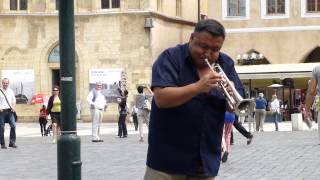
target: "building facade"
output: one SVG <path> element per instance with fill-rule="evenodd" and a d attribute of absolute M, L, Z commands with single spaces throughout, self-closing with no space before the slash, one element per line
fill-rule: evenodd
<path fill-rule="evenodd" d="M 132 102 L 138 84 L 150 84 L 151 68 L 153 62 L 165 48 L 181 43 L 187 42 L 200 15 L 199 8 L 200 1 L 194 0 L 86 0 L 75 0 L 75 37 L 76 67 L 75 73 L 76 79 L 76 93 L 79 116 L 82 120 L 90 120 L 89 106 L 86 101 L 87 95 L 95 81 L 99 80 L 103 82 L 107 95 L 121 81 L 121 85 L 126 87 L 129 91 L 129 101 Z M 17 111 L 21 121 L 36 121 L 40 105 L 30 105 L 32 96 L 39 93 L 50 95 L 52 87 L 59 84 L 60 79 L 59 68 L 59 25 L 58 14 L 59 0 L 0 0 L 0 62 L 1 78 L 9 77 L 14 90 L 19 97 L 26 97 L 26 99 L 21 98 L 21 104 L 17 104 Z M 117 104 L 110 102 L 103 121 L 112 121 L 117 119 Z"/>
<path fill-rule="evenodd" d="M 208 17 L 221 21 L 226 28 L 227 34 L 226 40 L 222 50 L 230 55 L 235 61 L 237 71 L 246 87 L 246 92 L 248 96 L 255 97 L 258 92 L 264 92 L 269 101 L 272 95 L 276 93 L 289 113 L 294 111 L 301 106 L 304 102 L 305 91 L 311 75 L 312 68 L 320 62 L 320 32 L 320 0 L 257 0 L 253 1 L 247 0 L 212 0 L 208 2 Z"/>

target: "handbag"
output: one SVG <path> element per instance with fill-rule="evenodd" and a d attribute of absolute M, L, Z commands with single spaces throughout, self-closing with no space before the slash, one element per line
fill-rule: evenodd
<path fill-rule="evenodd" d="M 12 108 L 9 102 L 8 101 L 6 96 L 2 90 L 1 88 L 0 90 L 4 96 L 6 101 L 10 108 L 12 110 Z M 18 117 L 15 111 L 12 111 L 13 117 L 14 117 L 16 123 L 18 121 Z"/>
<path fill-rule="evenodd" d="M 151 104 L 149 100 L 147 99 L 144 100 L 143 109 L 150 111 L 151 111 Z"/>

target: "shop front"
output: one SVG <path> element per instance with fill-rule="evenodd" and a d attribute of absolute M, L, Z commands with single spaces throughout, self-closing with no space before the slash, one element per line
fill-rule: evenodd
<path fill-rule="evenodd" d="M 306 91 L 308 87 L 308 82 L 311 77 L 312 70 L 315 65 L 318 65 L 318 63 L 301 63 L 297 64 L 270 64 L 258 65 L 236 66 L 236 70 L 245 88 L 246 98 L 257 98 L 258 93 L 262 92 L 268 102 L 270 102 L 273 94 L 277 95 L 281 105 L 281 120 L 285 121 L 290 120 L 292 113 L 296 113 L 300 112 L 305 103 Z M 266 121 L 271 121 L 271 112 L 269 111 L 267 116 Z"/>

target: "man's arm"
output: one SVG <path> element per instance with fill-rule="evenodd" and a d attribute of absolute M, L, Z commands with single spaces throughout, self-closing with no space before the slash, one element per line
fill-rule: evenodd
<path fill-rule="evenodd" d="M 93 100 L 92 102 L 93 96 L 93 95 L 92 91 L 90 91 L 87 97 L 87 101 L 89 104 L 90 105 L 94 104 Z"/>
<path fill-rule="evenodd" d="M 12 111 L 15 111 L 16 104 L 16 100 L 15 95 L 12 89 L 11 94 L 12 94 L 11 97 L 12 95 L 11 104 Z"/>
<path fill-rule="evenodd" d="M 315 97 L 317 93 L 317 81 L 313 78 L 312 78 L 308 86 L 307 94 L 306 99 L 306 107 L 305 105 L 306 112 L 307 117 L 310 113 L 310 109 L 314 101 Z"/>
<path fill-rule="evenodd" d="M 209 73 L 205 75 L 198 81 L 194 83 L 185 86 L 179 87 L 157 87 L 153 88 L 155 102 L 158 107 L 161 108 L 166 108 L 175 107 L 183 104 L 190 100 L 195 96 L 201 93 L 208 92 L 212 89 L 217 87 L 217 81 L 221 81 L 221 77 L 218 73 L 210 72 Z"/>

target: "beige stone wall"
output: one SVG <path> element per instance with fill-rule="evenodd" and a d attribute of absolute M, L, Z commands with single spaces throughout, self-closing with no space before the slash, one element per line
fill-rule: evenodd
<path fill-rule="evenodd" d="M 213 0 L 208 2 L 208 13 L 209 17 L 219 20 L 226 27 L 228 34 L 224 46 L 222 50 L 226 52 L 235 58 L 237 54 L 246 52 L 253 49 L 265 55 L 268 61 L 273 64 L 294 63 L 299 63 L 303 62 L 305 57 L 316 47 L 319 46 L 320 35 L 317 30 L 299 30 L 298 28 L 294 29 L 296 27 L 311 26 L 315 26 L 319 25 L 319 18 L 301 18 L 300 1 L 296 0 L 290 2 L 290 7 L 289 18 L 279 19 L 261 19 L 260 1 L 250 1 L 250 18 L 247 20 L 223 20 L 222 15 L 222 5 L 220 0 Z M 267 27 L 269 31 L 265 31 Z M 283 28 L 280 31 L 279 28 Z"/>
<path fill-rule="evenodd" d="M 127 81 L 129 93 L 129 105 L 132 101 L 136 90 L 136 84 L 150 84 L 151 72 L 151 67 L 154 60 L 165 48 L 181 43 L 187 42 L 191 31 L 193 30 L 192 17 L 186 21 L 169 16 L 163 16 L 148 12 L 140 13 L 135 13 L 132 7 L 139 6 L 145 10 L 151 10 L 153 1 L 149 0 L 131 1 L 129 5 L 127 0 L 121 0 L 122 7 L 116 11 L 117 13 L 100 10 L 100 1 L 96 0 L 90 1 L 78 0 L 76 4 L 75 31 L 76 41 L 75 45 L 76 55 L 78 58 L 76 65 L 76 93 L 77 101 L 81 101 L 81 118 L 84 120 L 89 120 L 89 108 L 86 102 L 86 97 L 89 91 L 89 69 L 98 68 L 123 68 L 127 74 Z M 28 12 L 12 12 L 7 5 L 10 0 L 3 0 L 0 5 L 0 69 L 33 69 L 35 74 L 35 91 L 45 93 L 50 95 L 52 86 L 52 69 L 59 69 L 59 63 L 48 63 L 48 56 L 52 49 L 58 45 L 58 15 L 55 9 L 54 0 L 35 0 L 29 1 L 28 7 Z M 21 121 L 37 121 L 39 105 L 17 105 L 17 110 Z M 117 104 L 111 104 L 105 114 L 105 121 L 114 121 L 117 117 Z M 154 27 L 149 29 L 144 26 L 146 16 L 154 20 Z M 194 14 L 195 18 L 197 13 L 189 13 Z"/>
<path fill-rule="evenodd" d="M 173 47 L 177 45 L 178 44 L 182 44 L 188 42 L 189 38 L 190 35 L 194 28 L 193 26 L 183 25 L 177 25 L 173 23 L 169 23 L 160 19 L 158 19 L 154 21 L 155 26 L 152 30 L 152 38 L 151 36 L 152 42 L 152 48 L 153 60 L 155 60 L 162 51 L 169 47 Z"/>
<path fill-rule="evenodd" d="M 76 29 L 76 51 L 79 61 L 76 68 L 77 90 L 77 97 L 82 103 L 82 112 L 84 116 L 89 115 L 88 107 L 85 99 L 89 91 L 88 74 L 90 68 L 124 68 L 127 72 L 128 78 L 129 92 L 135 92 L 135 83 L 148 82 L 150 78 L 151 56 L 148 35 L 143 27 L 144 25 L 144 18 L 140 16 L 109 16 L 103 15 L 98 17 L 94 16 L 77 18 L 75 23 Z M 26 18 L 21 16 L 17 17 L 12 17 L 3 18 L 0 22 L 1 30 L 0 42 L 4 42 L 0 44 L 0 53 L 2 61 L 0 65 L 2 69 L 34 69 L 35 73 L 35 88 L 36 92 L 43 92 L 47 94 L 51 94 L 51 70 L 60 68 L 58 63 L 48 64 L 48 56 L 51 49 L 57 45 L 58 37 L 58 31 L 57 26 L 58 22 L 57 17 L 38 17 L 30 16 Z M 34 106 L 30 105 L 23 108 L 28 115 L 32 116 L 36 116 L 38 112 L 34 110 Z M 111 104 L 109 113 L 114 114 L 115 108 Z M 19 36 L 19 41 L 13 40 Z M 131 23 L 136 25 L 129 25 Z"/>
<path fill-rule="evenodd" d="M 305 57 L 315 48 L 319 45 L 320 36 L 318 31 L 301 31 L 299 32 L 284 32 L 246 33 L 237 33 L 227 34 L 226 40 L 224 45 L 222 51 L 226 52 L 235 59 L 237 55 L 248 51 L 253 49 L 263 54 L 268 61 L 272 64 L 302 63 L 305 61 Z"/>

